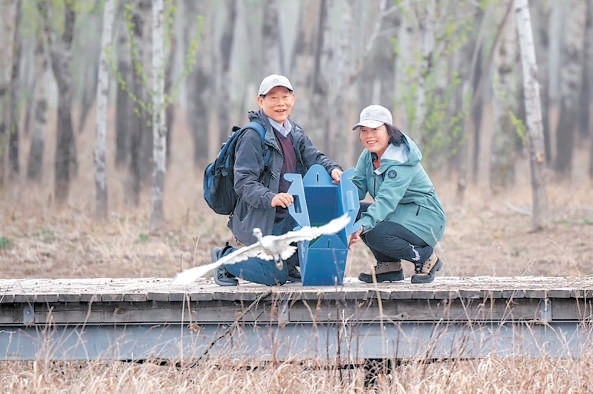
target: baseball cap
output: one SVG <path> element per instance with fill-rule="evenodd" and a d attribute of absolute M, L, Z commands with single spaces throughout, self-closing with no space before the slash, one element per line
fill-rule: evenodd
<path fill-rule="evenodd" d="M 272 89 L 277 86 L 281 86 L 286 88 L 292 91 L 294 90 L 290 82 L 287 77 L 281 75 L 275 74 L 271 74 L 263 79 L 260 85 L 258 93 L 259 96 L 265 95 Z"/>
<path fill-rule="evenodd" d="M 393 121 L 391 113 L 388 109 L 380 105 L 369 105 L 363 109 L 360 113 L 359 122 L 353 126 L 352 131 L 362 126 L 372 128 L 377 128 L 384 124 L 392 125 Z"/>

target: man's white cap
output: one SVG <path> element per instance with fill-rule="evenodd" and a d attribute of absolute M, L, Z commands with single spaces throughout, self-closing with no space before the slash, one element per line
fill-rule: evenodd
<path fill-rule="evenodd" d="M 275 87 L 280 86 L 284 87 L 292 91 L 294 90 L 289 80 L 284 76 L 276 74 L 272 74 L 263 79 L 260 85 L 258 93 L 260 96 L 268 94 L 269 91 Z"/>
<path fill-rule="evenodd" d="M 352 131 L 360 127 L 377 128 L 384 124 L 392 125 L 393 121 L 391 113 L 388 109 L 380 105 L 371 105 L 364 108 L 360 113 L 359 122 L 353 126 Z"/>

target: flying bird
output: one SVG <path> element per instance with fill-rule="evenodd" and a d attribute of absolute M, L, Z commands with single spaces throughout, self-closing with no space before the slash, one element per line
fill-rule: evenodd
<path fill-rule="evenodd" d="M 350 223 L 350 218 L 347 213 L 337 218 L 322 226 L 316 227 L 305 226 L 298 230 L 290 231 L 285 234 L 276 236 L 272 235 L 263 236 L 260 228 L 254 228 L 253 233 L 257 240 L 255 243 L 238 249 L 222 257 L 213 263 L 185 270 L 177 274 L 173 282 L 175 284 L 188 284 L 203 276 L 208 272 L 223 264 L 230 264 L 242 261 L 252 257 L 256 257 L 267 260 L 273 260 L 276 264 L 279 270 L 283 268 L 283 262 L 294 254 L 298 247 L 290 244 L 301 241 L 312 240 L 326 234 L 335 234 L 341 230 Z"/>

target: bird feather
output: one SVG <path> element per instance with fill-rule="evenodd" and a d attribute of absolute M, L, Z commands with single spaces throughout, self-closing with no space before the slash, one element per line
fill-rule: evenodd
<path fill-rule="evenodd" d="M 323 235 L 337 233 L 350 223 L 350 218 L 347 213 L 324 225 L 317 227 L 305 226 L 298 230 L 289 231 L 285 234 L 276 236 L 271 235 L 260 237 L 256 243 L 238 249 L 222 257 L 215 262 L 209 264 L 191 268 L 178 273 L 174 279 L 173 283 L 178 284 L 188 284 L 198 279 L 207 273 L 223 264 L 231 264 L 246 260 L 251 257 L 257 257 L 267 260 L 286 260 L 296 252 L 297 248 L 291 243 L 303 241 L 313 240 Z"/>

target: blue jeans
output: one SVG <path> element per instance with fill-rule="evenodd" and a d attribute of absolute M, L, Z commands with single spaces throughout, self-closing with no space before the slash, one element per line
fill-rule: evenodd
<path fill-rule="evenodd" d="M 299 264 L 297 251 L 291 257 L 284 262 L 282 270 L 278 270 L 276 263 L 272 260 L 266 260 L 256 257 L 251 257 L 246 260 L 231 264 L 225 264 L 224 266 L 229 273 L 239 278 L 252 282 L 270 286 L 275 285 L 281 285 L 287 282 L 289 276 L 289 272 L 295 270 Z M 294 229 L 296 223 L 291 216 L 289 216 L 274 224 L 272 235 L 282 235 Z M 235 250 L 234 248 L 230 248 L 225 251 L 225 255 Z"/>
<path fill-rule="evenodd" d="M 376 224 L 374 228 L 361 236 L 362 240 L 372 252 L 378 263 L 385 262 L 395 262 L 403 260 L 415 263 L 422 263 L 428 259 L 433 252 L 433 248 L 422 239 L 403 226 L 394 222 L 384 221 Z M 361 202 L 359 211 L 359 215 L 367 210 L 370 204 Z"/>

